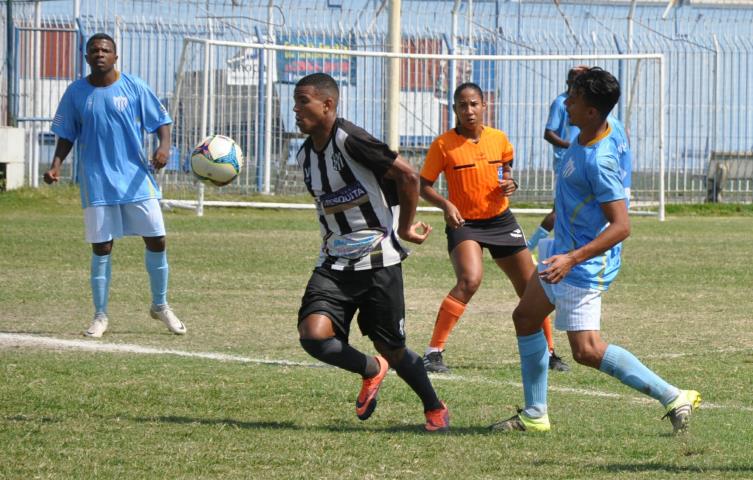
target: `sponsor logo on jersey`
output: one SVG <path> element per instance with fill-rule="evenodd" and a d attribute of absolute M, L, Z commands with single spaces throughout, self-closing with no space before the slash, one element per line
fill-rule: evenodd
<path fill-rule="evenodd" d="M 127 97 L 123 96 L 116 96 L 112 98 L 114 106 L 119 112 L 123 112 L 127 107 L 128 105 L 128 101 Z"/>
<path fill-rule="evenodd" d="M 319 198 L 320 204 L 325 214 L 332 214 L 342 212 L 349 209 L 368 202 L 368 195 L 365 189 L 358 181 L 348 185 L 334 192 L 325 194 Z"/>

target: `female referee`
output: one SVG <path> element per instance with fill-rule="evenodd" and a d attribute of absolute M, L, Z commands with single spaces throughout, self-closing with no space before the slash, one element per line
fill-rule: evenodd
<path fill-rule="evenodd" d="M 455 89 L 453 107 L 457 120 L 457 126 L 436 138 L 431 145 L 420 175 L 420 193 L 423 198 L 444 212 L 448 250 L 456 277 L 456 283 L 441 303 L 429 345 L 424 356 L 424 361 L 427 371 L 439 373 L 449 372 L 442 355 L 449 335 L 481 283 L 483 274 L 482 249 L 487 248 L 495 262 L 510 280 L 518 296 L 522 295 L 535 268 L 522 231 L 510 209 L 508 197 L 517 190 L 517 184 L 512 177 L 513 147 L 504 132 L 484 125 L 483 120 L 486 105 L 481 87 L 473 83 L 463 83 Z M 569 368 L 554 352 L 549 318 L 543 324 L 550 351 L 550 369 L 565 371 Z M 441 172 L 445 174 L 449 198 L 444 198 L 433 186 Z"/>

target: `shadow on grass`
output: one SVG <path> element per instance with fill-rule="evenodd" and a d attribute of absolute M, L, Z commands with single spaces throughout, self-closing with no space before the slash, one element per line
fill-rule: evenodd
<path fill-rule="evenodd" d="M 174 416 L 159 416 L 157 417 L 130 417 L 131 420 L 142 423 L 155 423 L 153 422 L 179 424 L 220 425 L 229 426 L 246 429 L 301 429 L 292 422 L 241 421 L 232 419 L 208 419 Z"/>
<path fill-rule="evenodd" d="M 673 465 L 655 462 L 635 464 L 627 463 L 617 463 L 601 465 L 594 467 L 597 471 L 605 471 L 613 474 L 627 472 L 639 473 L 650 472 L 662 472 L 676 474 L 696 474 L 708 476 L 714 472 L 723 473 L 741 473 L 753 474 L 753 466 L 729 465 L 720 465 L 684 466 Z"/>
<path fill-rule="evenodd" d="M 666 474 L 677 475 L 681 478 L 687 478 L 691 475 L 695 478 L 717 477 L 716 473 L 724 476 L 725 473 L 734 474 L 748 474 L 742 478 L 752 478 L 748 475 L 753 474 L 753 466 L 747 465 L 715 465 L 711 464 L 695 465 L 679 465 L 668 463 L 655 462 L 635 463 L 608 463 L 590 464 L 584 460 L 578 466 L 585 478 L 595 474 L 606 478 L 610 475 L 628 473 L 649 474 L 649 478 L 664 478 Z M 537 466 L 557 468 L 564 466 L 560 463 L 545 460 L 534 462 Z"/>
<path fill-rule="evenodd" d="M 404 433 L 418 433 L 425 434 L 422 424 L 376 427 L 348 424 L 326 425 L 312 425 L 306 426 L 287 421 L 281 422 L 259 421 L 243 421 L 231 419 L 212 419 L 176 416 L 158 416 L 154 417 L 129 417 L 132 421 L 143 423 L 154 423 L 154 422 L 175 424 L 220 425 L 230 426 L 245 429 L 258 429 L 308 431 L 337 432 L 352 432 L 361 433 L 365 432 Z M 486 427 L 479 426 L 477 427 L 453 427 L 450 432 L 436 433 L 442 435 L 496 435 Z"/>

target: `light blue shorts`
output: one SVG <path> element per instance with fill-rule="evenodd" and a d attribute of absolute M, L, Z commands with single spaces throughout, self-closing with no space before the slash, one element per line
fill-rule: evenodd
<path fill-rule="evenodd" d="M 102 243 L 127 236 L 158 237 L 165 235 L 165 228 L 159 200 L 155 199 L 148 199 L 143 201 L 119 205 L 93 206 L 84 208 L 85 238 L 87 243 Z"/>
<path fill-rule="evenodd" d="M 583 288 L 574 286 L 563 281 L 553 284 L 539 280 L 549 300 L 555 307 L 555 329 L 564 331 L 600 330 L 601 302 L 602 291 L 594 289 Z M 551 256 L 551 249 L 553 245 L 553 239 L 543 239 L 538 243 L 539 255 L 538 271 L 546 270 L 546 266 L 541 262 Z"/>

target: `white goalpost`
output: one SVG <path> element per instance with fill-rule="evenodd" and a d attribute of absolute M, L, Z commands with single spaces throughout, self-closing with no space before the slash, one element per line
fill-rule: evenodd
<path fill-rule="evenodd" d="M 361 50 L 357 46 L 336 44 L 323 47 L 224 41 L 185 37 L 174 92 L 169 105 L 174 124 L 176 147 L 183 159 L 204 136 L 217 133 L 233 137 L 244 150 L 246 164 L 236 184 L 219 192 L 272 194 L 303 193 L 302 179 L 292 159 L 302 139 L 292 120 L 292 93 L 296 79 L 319 70 L 332 74 L 341 85 L 340 115 L 367 129 L 378 138 L 400 138 L 400 154 L 419 166 L 432 139 L 449 127 L 450 77 L 453 71 L 457 80 L 477 82 L 489 97 L 486 123 L 507 132 L 516 150 L 515 169 L 522 201 L 546 203 L 552 198 L 551 148 L 542 138 L 550 101 L 563 89 L 566 71 L 578 62 L 601 66 L 616 75 L 622 84 L 623 97 L 614 112 L 628 128 L 634 159 L 631 206 L 653 209 L 631 211 L 631 215 L 656 215 L 661 222 L 665 219 L 665 81 L 665 59 L 663 54 L 608 54 L 526 55 L 407 53 Z M 306 206 L 263 202 L 205 201 L 204 183 L 196 182 L 186 168 L 160 174 L 161 185 L 195 189 L 196 200 L 162 200 L 165 206 L 195 209 L 200 216 L 206 206 L 223 206 L 263 208 L 311 208 Z M 387 102 L 385 85 L 388 60 L 395 58 L 401 60 L 401 91 L 397 101 Z M 383 119 L 397 110 L 398 132 L 388 132 Z M 516 210 L 533 213 L 549 209 Z"/>

